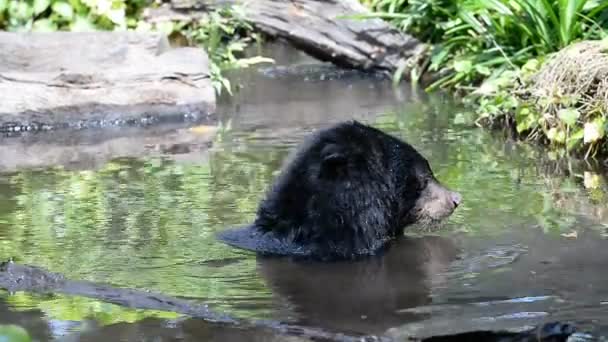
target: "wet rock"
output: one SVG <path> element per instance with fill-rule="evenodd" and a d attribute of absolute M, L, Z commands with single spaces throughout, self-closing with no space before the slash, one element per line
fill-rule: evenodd
<path fill-rule="evenodd" d="M 215 110 L 215 94 L 210 80 L 207 55 L 201 48 L 171 48 L 166 37 L 160 34 L 147 34 L 132 32 L 82 32 L 18 33 L 0 32 L 0 132 L 6 136 L 24 132 L 54 130 L 64 128 L 78 129 L 128 125 L 148 126 L 169 121 L 174 122 L 194 121 L 201 122 L 212 121 Z"/>

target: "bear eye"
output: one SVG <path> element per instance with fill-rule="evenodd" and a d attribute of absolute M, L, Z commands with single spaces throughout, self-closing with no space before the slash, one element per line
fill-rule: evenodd
<path fill-rule="evenodd" d="M 408 192 L 412 192 L 419 193 L 424 190 L 427 186 L 429 182 L 429 181 L 428 177 L 422 176 L 411 176 L 413 177 L 408 177 L 408 178 L 406 182 L 407 185 L 404 187 L 404 191 Z"/>
<path fill-rule="evenodd" d="M 423 177 L 421 184 L 421 189 L 423 189 L 427 187 L 429 182 L 429 178 L 427 177 Z"/>

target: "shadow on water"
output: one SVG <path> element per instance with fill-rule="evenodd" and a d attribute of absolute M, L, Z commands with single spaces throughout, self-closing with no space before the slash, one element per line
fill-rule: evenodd
<path fill-rule="evenodd" d="M 547 320 L 566 320 L 607 333 L 608 277 L 603 269 L 608 256 L 605 237 L 608 220 L 605 179 L 591 168 L 578 164 L 564 172 L 539 151 L 493 134 L 454 123 L 458 108 L 441 96 L 427 96 L 412 91 L 406 86 L 394 91 L 389 81 L 314 65 L 313 61 L 292 50 L 276 46 L 267 51 L 278 60 L 278 66 L 253 69 L 235 74 L 232 81 L 245 87 L 231 99 L 222 98 L 219 108 L 223 127 L 209 151 L 175 151 L 136 158 L 96 159 L 94 163 L 78 163 L 78 154 L 66 159 L 71 164 L 46 167 L 31 158 L 18 165 L 34 165 L 37 169 L 5 168 L 0 175 L 0 258 L 40 266 L 74 279 L 109 283 L 203 301 L 218 309 L 243 318 L 274 319 L 346 332 L 388 334 L 394 336 L 441 334 L 472 329 L 519 328 Z M 213 236 L 220 229 L 252 221 L 259 201 L 287 155 L 311 130 L 353 117 L 407 139 L 427 157 L 440 180 L 463 194 L 465 201 L 439 233 L 423 236 L 413 228 L 409 236 L 396 242 L 385 255 L 355 263 L 301 264 L 259 257 L 218 243 Z M 134 310 L 79 297 L 0 293 L 0 324 L 18 323 L 39 340 L 134 340 L 139 339 L 228 341 L 287 340 L 267 332 L 223 328 L 170 313 Z M 37 151 L 36 142 L 28 142 L 25 151 Z M 129 139 L 130 148 L 143 142 Z M 167 139 L 180 135 L 178 128 Z"/>

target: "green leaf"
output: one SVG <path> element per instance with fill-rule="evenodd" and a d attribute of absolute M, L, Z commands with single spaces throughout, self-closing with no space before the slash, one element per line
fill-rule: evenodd
<path fill-rule="evenodd" d="M 449 52 L 450 52 L 449 49 L 441 48 L 438 52 L 434 53 L 431 58 L 431 63 L 430 67 L 429 67 L 431 71 L 435 71 L 439 70 L 440 66 L 442 66 L 448 56 Z"/>
<path fill-rule="evenodd" d="M 137 24 L 135 30 L 135 31 L 140 32 L 151 32 L 153 27 L 152 26 L 150 23 L 142 20 L 142 21 L 137 22 Z"/>
<path fill-rule="evenodd" d="M 519 133 L 521 133 L 528 130 L 529 128 L 527 122 L 520 122 L 522 123 L 517 123 L 516 127 L 516 131 Z"/>
<path fill-rule="evenodd" d="M 31 18 L 31 17 L 33 13 L 33 9 L 28 3 L 24 2 L 9 2 L 10 7 L 9 8 L 9 15 L 18 19 L 26 19 Z"/>
<path fill-rule="evenodd" d="M 572 126 L 575 124 L 580 115 L 579 111 L 573 108 L 565 108 L 567 109 L 562 109 L 558 111 L 558 115 L 559 119 L 567 125 Z"/>
<path fill-rule="evenodd" d="M 586 144 L 595 142 L 603 138 L 605 134 L 604 128 L 605 120 L 602 116 L 600 118 L 593 120 L 595 121 L 585 123 L 584 128 L 580 131 L 583 131 L 584 143 Z"/>
<path fill-rule="evenodd" d="M 454 69 L 456 72 L 463 73 L 468 73 L 471 71 L 473 66 L 471 60 L 460 60 L 454 62 Z"/>
<path fill-rule="evenodd" d="M 174 22 L 168 21 L 162 21 L 157 23 L 156 24 L 156 29 L 160 32 L 167 35 L 171 34 L 174 30 L 174 26 L 175 26 Z"/>
<path fill-rule="evenodd" d="M 34 0 L 33 7 L 33 11 L 35 16 L 36 16 L 45 11 L 50 5 L 50 0 Z"/>
<path fill-rule="evenodd" d="M 45 19 L 39 19 L 34 22 L 32 27 L 32 31 L 39 32 L 52 32 L 57 30 L 57 25 L 51 20 L 47 18 L 43 18 Z"/>
<path fill-rule="evenodd" d="M 554 138 L 555 141 L 561 144 L 564 144 L 566 141 L 566 135 L 565 131 L 561 130 L 558 130 L 557 133 Z"/>
<path fill-rule="evenodd" d="M 523 107 L 516 111 L 515 118 L 516 124 L 517 122 L 516 129 L 518 133 L 521 133 L 537 127 L 538 125 L 538 113 L 534 111 L 527 107 Z"/>
<path fill-rule="evenodd" d="M 554 141 L 557 133 L 557 128 L 553 127 L 552 127 L 546 133 L 547 138 L 551 141 Z"/>
<path fill-rule="evenodd" d="M 106 13 L 107 17 L 116 25 L 122 28 L 126 26 L 126 15 L 125 8 L 121 6 L 121 7 L 114 8 L 114 7 Z"/>
<path fill-rule="evenodd" d="M 394 72 L 393 77 L 393 86 L 397 86 L 400 83 L 404 73 L 408 65 L 405 61 L 401 61 L 401 62 L 396 71 Z"/>
<path fill-rule="evenodd" d="M 491 70 L 486 66 L 480 65 L 475 65 L 475 69 L 479 74 L 487 76 L 491 74 Z"/>
<path fill-rule="evenodd" d="M 223 86 L 227 91 L 230 95 L 232 95 L 231 84 L 229 80 L 225 78 L 224 77 L 221 81 L 221 83 Z"/>
<path fill-rule="evenodd" d="M 500 1 L 498 0 L 486 0 L 482 2 L 482 4 L 488 7 L 493 9 L 502 15 L 511 16 L 513 15 L 513 12 L 505 5 Z"/>
<path fill-rule="evenodd" d="M 584 184 L 585 188 L 590 189 L 596 189 L 600 187 L 602 182 L 602 177 L 596 173 L 592 172 L 585 171 L 584 174 Z"/>
<path fill-rule="evenodd" d="M 74 12 L 73 14 L 73 9 L 72 7 L 69 3 L 65 2 L 57 2 L 53 3 L 52 8 L 53 12 L 57 13 L 57 14 L 66 19 L 72 19 Z"/>
<path fill-rule="evenodd" d="M 536 59 L 530 59 L 521 67 L 521 71 L 524 73 L 529 74 L 537 71 L 539 67 L 540 64 L 538 60 Z"/>
<path fill-rule="evenodd" d="M 524 121 L 531 113 L 531 110 L 527 107 L 522 107 L 521 109 L 516 112 L 515 119 L 518 122 Z"/>
<path fill-rule="evenodd" d="M 583 139 L 584 135 L 584 131 L 583 129 L 579 129 L 569 137 L 567 141 L 567 149 L 570 150 L 576 146 Z"/>
<path fill-rule="evenodd" d="M 76 16 L 75 20 L 73 22 L 70 26 L 71 31 L 78 32 L 91 32 L 96 30 L 96 28 L 94 24 L 88 17 L 82 16 L 78 15 L 80 16 Z"/>
<path fill-rule="evenodd" d="M 466 11 L 462 11 L 457 15 L 464 21 L 472 27 L 477 33 L 481 34 L 485 32 L 485 29 L 483 25 L 472 13 Z"/>
<path fill-rule="evenodd" d="M 8 0 L 0 0 L 0 13 L 4 11 L 8 6 Z"/>
<path fill-rule="evenodd" d="M 565 141 L 565 132 L 555 127 L 553 127 L 548 130 L 546 134 L 548 139 L 555 142 L 562 143 Z"/>
<path fill-rule="evenodd" d="M 583 7 L 586 1 L 587 0 L 558 0 L 559 8 L 560 30 L 561 39 L 564 46 L 570 43 L 574 37 L 575 29 L 576 25 L 580 25 L 577 19 L 579 12 Z"/>
<path fill-rule="evenodd" d="M 486 80 L 472 93 L 477 94 L 484 96 L 490 96 L 494 94 L 498 91 L 498 86 L 495 80 Z"/>

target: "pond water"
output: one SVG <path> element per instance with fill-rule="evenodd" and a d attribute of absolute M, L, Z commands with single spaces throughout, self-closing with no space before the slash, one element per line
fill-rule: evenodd
<path fill-rule="evenodd" d="M 219 105 L 222 127 L 210 150 L 189 159 L 170 154 L 160 157 L 113 159 L 91 167 L 68 168 L 60 166 L 0 173 L 0 258 L 43 267 L 71 278 L 110 283 L 117 286 L 145 289 L 208 303 L 214 308 L 242 318 L 274 319 L 346 333 L 387 334 L 398 338 L 410 334 L 421 336 L 475 329 L 521 328 L 549 320 L 567 320 L 600 334 L 608 334 L 608 273 L 603 273 L 608 259 L 606 188 L 604 178 L 584 164 L 558 165 L 543 153 L 497 134 L 459 124 L 459 108 L 442 96 L 426 96 L 405 86 L 395 90 L 388 81 L 339 72 L 319 64 L 292 50 L 277 45 L 264 51 L 277 59 L 278 66 L 256 68 L 233 75 L 232 81 L 245 87 L 232 98 L 223 97 Z M 312 129 L 355 117 L 407 140 L 428 158 L 439 180 L 463 194 L 464 201 L 440 232 L 427 236 L 413 230 L 408 238 L 396 243 L 385 256 L 353 263 L 301 264 L 279 259 L 262 259 L 215 241 L 216 231 L 252 221 L 258 203 L 287 155 Z M 79 297 L 0 292 L 0 324 L 14 323 L 25 327 L 35 339 L 70 341 L 142 340 L 231 341 L 288 340 L 264 331 L 225 328 L 170 313 L 135 310 Z"/>

